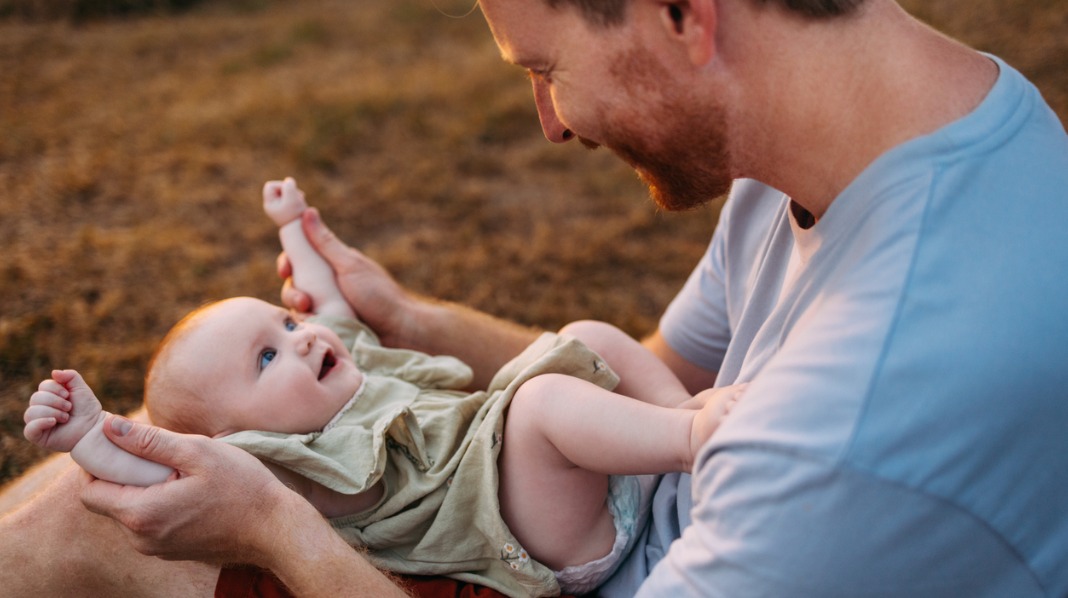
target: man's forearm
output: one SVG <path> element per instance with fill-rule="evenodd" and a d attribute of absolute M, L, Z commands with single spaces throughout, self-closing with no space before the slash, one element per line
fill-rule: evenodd
<path fill-rule="evenodd" d="M 538 337 L 541 331 L 516 324 L 458 304 L 423 299 L 413 310 L 412 325 L 399 340 L 402 346 L 434 355 L 453 355 L 472 367 L 474 371 L 473 388 L 485 388 L 499 368 L 521 352 Z"/>
<path fill-rule="evenodd" d="M 336 596 L 358 595 L 362 596 L 403 597 L 408 595 L 388 577 L 369 563 L 359 551 L 347 545 L 309 504 L 293 501 L 287 507 L 291 512 L 281 519 L 285 522 L 277 537 L 279 541 L 263 564 L 273 572 L 295 597 Z"/>
<path fill-rule="evenodd" d="M 695 394 L 703 390 L 713 387 L 717 376 L 717 372 L 706 370 L 688 361 L 674 350 L 667 342 L 659 330 L 643 340 L 642 344 L 666 364 L 679 379 L 690 393 Z"/>

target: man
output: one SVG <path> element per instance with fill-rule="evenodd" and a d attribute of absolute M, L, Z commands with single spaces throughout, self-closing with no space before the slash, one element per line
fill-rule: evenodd
<path fill-rule="evenodd" d="M 604 145 L 634 166 L 664 207 L 683 209 L 733 187 L 708 253 L 647 343 L 692 390 L 749 381 L 746 398 L 703 451 L 692 476 L 667 476 L 653 494 L 651 522 L 640 544 L 603 591 L 609 595 L 932 596 L 1062 596 L 1068 592 L 1068 450 L 1067 350 L 1068 254 L 1061 231 L 1068 214 L 1068 136 L 1035 90 L 1006 64 L 963 47 L 914 21 L 890 0 L 486 0 L 480 3 L 504 58 L 529 70 L 543 130 L 550 141 Z M 253 564 L 274 571 L 295 595 L 396 591 L 392 583 L 340 542 L 317 514 L 240 451 L 115 419 L 112 439 L 126 449 L 182 470 L 183 479 L 148 489 L 121 488 L 94 480 L 80 494 L 87 507 L 123 522 L 135 548 L 164 557 Z M 484 378 L 524 346 L 534 333 L 468 310 L 415 297 L 397 286 L 376 264 L 341 243 L 311 215 L 304 229 L 336 271 L 346 297 L 387 344 L 461 356 Z M 302 306 L 304 296 L 289 288 L 285 301 Z"/>

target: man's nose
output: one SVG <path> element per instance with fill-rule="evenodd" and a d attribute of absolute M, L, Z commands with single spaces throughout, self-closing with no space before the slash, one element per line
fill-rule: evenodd
<path fill-rule="evenodd" d="M 549 85 L 535 76 L 532 81 L 535 102 L 544 136 L 552 143 L 565 143 L 574 137 L 574 133 L 567 128 L 559 119 L 553 101 Z"/>

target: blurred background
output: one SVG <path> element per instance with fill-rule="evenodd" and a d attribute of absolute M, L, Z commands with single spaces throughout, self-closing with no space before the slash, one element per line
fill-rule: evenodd
<path fill-rule="evenodd" d="M 0 483 L 12 479 L 44 455 L 22 437 L 22 412 L 36 384 L 54 368 L 80 369 L 109 411 L 126 412 L 139 405 L 144 369 L 155 344 L 182 315 L 204 302 L 241 294 L 278 302 L 276 227 L 262 213 L 260 190 L 265 180 L 293 176 L 339 236 L 379 260 L 406 286 L 425 294 L 464 303 L 529 325 L 552 329 L 579 318 L 607 319 L 639 338 L 649 332 L 702 253 L 714 226 L 720 201 L 694 212 L 672 215 L 655 210 L 634 174 L 605 151 L 590 152 L 578 144 L 552 145 L 543 139 L 523 71 L 503 63 L 478 10 L 465 17 L 471 1 L 433 0 L 0 0 L 0 439 Z M 905 8 L 952 36 L 1004 58 L 1036 83 L 1064 122 L 1068 116 L 1068 3 L 1061 0 L 905 0 Z"/>

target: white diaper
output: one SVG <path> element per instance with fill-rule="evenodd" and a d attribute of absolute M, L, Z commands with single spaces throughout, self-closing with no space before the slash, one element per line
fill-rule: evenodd
<path fill-rule="evenodd" d="M 643 492 L 643 486 L 654 487 L 657 476 L 610 476 L 607 505 L 612 516 L 616 530 L 616 539 L 610 552 L 606 556 L 584 564 L 570 566 L 554 573 L 563 593 L 579 595 L 590 593 L 609 578 L 633 547 L 647 519 L 645 515 L 648 511 L 652 492 Z"/>

